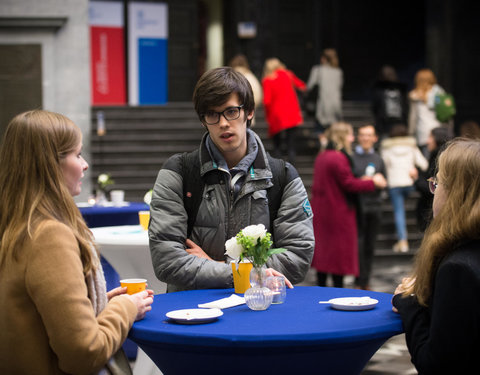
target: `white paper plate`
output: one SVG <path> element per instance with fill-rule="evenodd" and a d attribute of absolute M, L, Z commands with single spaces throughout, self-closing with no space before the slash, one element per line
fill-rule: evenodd
<path fill-rule="evenodd" d="M 345 297 L 343 298 L 336 298 L 329 300 L 331 307 L 338 310 L 342 310 L 355 311 L 372 309 L 378 304 L 378 300 L 368 297 Z"/>
<path fill-rule="evenodd" d="M 201 308 L 203 309 L 186 309 L 170 311 L 165 315 L 178 323 L 185 324 L 196 324 L 207 323 L 216 320 L 218 317 L 223 315 L 223 312 L 217 308 L 207 309 Z"/>

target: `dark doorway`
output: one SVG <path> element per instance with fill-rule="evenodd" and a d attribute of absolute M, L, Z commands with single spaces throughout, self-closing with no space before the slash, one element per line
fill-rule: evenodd
<path fill-rule="evenodd" d="M 42 75 L 41 52 L 41 45 L 34 44 L 32 45 L 27 44 L 23 45 L 0 45 L 0 70 L 2 73 L 0 76 L 0 135 L 2 136 L 10 120 L 17 114 L 25 111 L 42 107 Z"/>
<path fill-rule="evenodd" d="M 226 61 L 238 52 L 246 55 L 255 74 L 259 77 L 265 59 L 274 56 L 279 58 L 302 79 L 307 80 L 312 66 L 319 63 L 321 51 L 325 48 L 333 48 L 337 49 L 345 80 L 343 92 L 345 100 L 369 100 L 371 87 L 381 66 L 385 64 L 393 65 L 397 70 L 400 79 L 410 85 L 415 71 L 425 65 L 426 53 L 426 7 L 424 1 L 384 2 L 366 2 L 354 0 L 267 0 L 263 1 L 251 0 L 232 0 L 224 3 L 225 56 Z M 237 34 L 237 23 L 246 21 L 254 22 L 257 27 L 257 36 L 253 39 L 240 39 Z"/>
<path fill-rule="evenodd" d="M 190 101 L 191 99 L 194 87 L 198 78 L 200 61 L 199 47 L 201 44 L 201 38 L 199 35 L 199 20 L 203 8 L 199 6 L 198 2 L 193 0 L 176 1 L 168 0 L 169 14 L 169 36 L 168 61 L 169 101 Z"/>
<path fill-rule="evenodd" d="M 416 71 L 426 66 L 426 28 L 425 24 L 426 14 L 425 4 L 421 1 L 387 2 L 341 1 L 332 6 L 337 21 L 336 26 L 335 38 L 325 40 L 324 47 L 333 47 L 338 49 L 340 62 L 345 77 L 344 96 L 345 100 L 370 100 L 370 89 L 381 67 L 386 64 L 391 65 L 396 69 L 400 80 L 407 84 L 411 87 Z M 328 17 L 325 13 L 323 18 Z"/>

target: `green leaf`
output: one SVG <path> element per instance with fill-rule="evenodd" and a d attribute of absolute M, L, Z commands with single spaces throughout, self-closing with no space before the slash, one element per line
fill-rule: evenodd
<path fill-rule="evenodd" d="M 284 252 L 288 250 L 284 248 L 276 248 L 274 249 L 270 249 L 268 252 L 268 256 L 270 256 L 274 254 L 279 254 Z"/>

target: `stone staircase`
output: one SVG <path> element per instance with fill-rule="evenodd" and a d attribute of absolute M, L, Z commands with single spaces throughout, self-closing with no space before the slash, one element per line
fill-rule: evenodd
<path fill-rule="evenodd" d="M 193 105 L 188 102 L 173 102 L 163 106 L 121 107 L 92 107 L 91 161 L 92 183 L 94 187 L 99 173 L 110 173 L 115 182 L 115 188 L 125 190 L 125 199 L 129 201 L 141 201 L 145 193 L 152 188 L 159 170 L 168 157 L 175 153 L 189 151 L 197 148 L 204 131 L 193 109 Z M 297 136 L 297 154 L 296 167 L 309 193 L 312 185 L 314 159 L 318 151 L 318 140 L 313 131 L 313 119 L 306 118 L 304 125 L 300 127 Z M 391 247 L 395 239 L 393 217 L 390 202 L 386 196 L 383 203 L 384 214 L 376 251 L 377 255 L 392 255 Z M 344 119 L 355 127 L 372 121 L 368 102 L 347 102 L 343 104 Z M 409 234 L 413 252 L 421 237 L 416 228 L 414 210 L 416 197 L 414 195 L 407 203 Z M 260 136 L 267 150 L 272 150 L 273 145 L 267 134 L 267 126 L 261 106 L 256 112 L 256 122 L 253 130 Z M 97 116 L 98 112 L 103 112 L 106 132 L 103 136 L 97 135 Z"/>

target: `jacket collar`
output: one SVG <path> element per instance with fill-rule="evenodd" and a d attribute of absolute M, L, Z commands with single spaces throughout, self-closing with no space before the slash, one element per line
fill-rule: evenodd
<path fill-rule="evenodd" d="M 254 173 L 254 177 L 247 173 L 248 179 L 259 179 L 272 178 L 272 173 L 268 162 L 267 155 L 262 142 L 256 133 L 250 129 L 247 129 L 249 142 L 248 151 L 253 155 L 255 149 L 250 147 L 250 142 L 256 143 L 256 155 L 252 163 L 251 159 L 246 168 L 249 169 L 252 165 Z M 207 139 L 209 138 L 209 134 L 205 133 L 201 141 L 199 149 L 199 156 L 201 168 L 200 174 L 203 176 L 207 173 L 218 169 L 218 165 L 209 151 L 207 144 Z M 241 164 L 250 155 L 248 155 L 238 164 Z"/>

